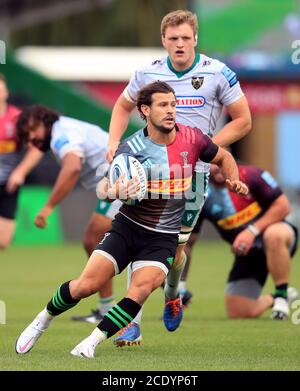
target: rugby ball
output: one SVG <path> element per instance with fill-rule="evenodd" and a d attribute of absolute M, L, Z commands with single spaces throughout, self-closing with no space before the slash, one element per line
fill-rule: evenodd
<path fill-rule="evenodd" d="M 140 189 L 136 192 L 136 197 L 132 197 L 132 199 L 136 199 L 140 202 L 144 197 L 147 190 L 147 175 L 145 170 L 142 164 L 134 157 L 130 155 L 125 153 L 121 153 L 114 158 L 111 164 L 109 171 L 109 177 L 110 185 L 113 186 L 117 179 L 123 174 L 125 174 L 125 180 L 129 180 L 136 177 L 140 183 Z"/>

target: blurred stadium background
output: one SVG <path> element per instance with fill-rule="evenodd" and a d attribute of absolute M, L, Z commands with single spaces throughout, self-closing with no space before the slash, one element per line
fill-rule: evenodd
<path fill-rule="evenodd" d="M 300 66 L 300 54 L 296 52 L 300 45 L 300 0 L 152 0 L 54 0 L 47 2 L 36 0 L 0 0 L 0 23 L 1 57 L 0 72 L 6 75 L 11 94 L 10 101 L 21 108 L 32 103 L 42 103 L 50 106 L 62 113 L 98 124 L 107 130 L 112 106 L 136 67 L 164 53 L 160 43 L 160 22 L 164 14 L 175 9 L 190 9 L 197 13 L 200 27 L 199 50 L 223 61 L 236 72 L 249 102 L 253 118 L 253 129 L 247 137 L 233 146 L 234 155 L 245 162 L 257 165 L 270 171 L 288 194 L 293 206 L 292 220 L 300 227 Z M 51 217 L 49 226 L 45 231 L 36 229 L 33 224 L 34 217 L 46 199 L 59 169 L 49 153 L 29 176 L 21 192 L 17 221 L 17 231 L 13 247 L 5 254 L 0 254 L 0 274 L 5 281 L 6 267 L 1 260 L 13 263 L 22 253 L 23 246 L 29 246 L 25 253 L 30 259 L 30 251 L 51 251 L 49 246 L 64 246 L 66 242 L 80 242 L 90 213 L 95 205 L 95 195 L 82 190 L 79 185 Z M 141 123 L 137 115 L 131 121 L 128 133 L 139 128 Z M 216 240 L 217 236 L 210 228 L 206 226 L 204 240 Z M 224 280 L 230 264 L 228 254 L 224 265 Z M 5 291 L 0 288 L 0 298 L 5 299 Z M 66 259 L 69 248 L 67 244 L 63 251 Z M 225 111 L 219 126 L 227 120 Z M 295 284 L 299 279 L 299 272 L 294 278 Z M 222 301 L 222 290 L 217 290 Z"/>
<path fill-rule="evenodd" d="M 11 93 L 11 101 L 21 107 L 27 104 L 39 102 L 46 104 L 67 115 L 99 124 L 107 130 L 111 108 L 136 66 L 164 53 L 160 43 L 159 27 L 162 16 L 169 11 L 178 8 L 189 8 L 198 14 L 200 27 L 199 50 L 223 60 L 236 71 L 249 102 L 253 117 L 253 129 L 250 135 L 235 145 L 233 149 L 236 156 L 244 161 L 270 170 L 288 192 L 294 205 L 294 216 L 299 224 L 300 172 L 294 168 L 300 166 L 300 138 L 299 134 L 300 112 L 300 66 L 292 62 L 293 51 L 292 43 L 300 39 L 300 2 L 295 0 L 270 0 L 263 2 L 256 0 L 224 0 L 164 1 L 138 0 L 54 1 L 50 4 L 36 0 L 1 0 L 0 5 L 0 38 L 6 43 L 6 64 L 2 64 L 0 69 L 7 77 Z M 23 187 L 18 216 L 18 227 L 15 244 L 33 243 L 46 244 L 80 239 L 89 213 L 94 203 L 92 194 L 88 195 L 79 188 L 62 204 L 47 232 L 39 231 L 31 225 L 32 218 L 48 193 L 47 188 L 35 188 L 42 185 L 51 186 L 58 170 L 51 156 L 46 156 L 40 165 L 28 178 L 28 187 Z M 137 117 L 130 125 L 129 132 L 139 127 L 140 123 Z M 75 208 L 80 201 L 82 208 Z M 226 112 L 221 120 L 226 121 Z M 33 197 L 36 202 L 28 202 Z"/>

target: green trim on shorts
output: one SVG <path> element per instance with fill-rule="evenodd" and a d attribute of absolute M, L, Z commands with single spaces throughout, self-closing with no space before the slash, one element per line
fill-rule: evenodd
<path fill-rule="evenodd" d="M 95 213 L 106 216 L 111 206 L 111 203 L 103 200 L 98 200 L 97 204 L 94 210 Z"/>
<path fill-rule="evenodd" d="M 174 257 L 169 257 L 165 260 L 172 266 L 174 261 Z"/>
<path fill-rule="evenodd" d="M 207 197 L 208 186 L 209 180 L 209 172 L 202 173 L 194 172 L 192 180 L 192 184 L 191 191 L 196 195 L 186 201 L 185 211 L 183 217 L 181 221 L 181 225 L 193 229 L 196 224 L 201 211 L 205 201 Z"/>

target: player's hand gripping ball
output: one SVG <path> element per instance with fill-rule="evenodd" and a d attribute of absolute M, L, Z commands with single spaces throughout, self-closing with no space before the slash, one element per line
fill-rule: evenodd
<path fill-rule="evenodd" d="M 116 156 L 113 160 L 110 167 L 109 172 L 109 177 L 110 185 L 113 186 L 118 179 L 123 175 L 125 181 L 128 181 L 134 178 L 136 178 L 137 183 L 139 184 L 139 188 L 132 197 L 125 202 L 129 204 L 133 204 L 136 200 L 140 201 L 144 198 L 147 191 L 147 175 L 145 170 L 142 164 L 134 157 L 128 154 L 123 153 Z"/>

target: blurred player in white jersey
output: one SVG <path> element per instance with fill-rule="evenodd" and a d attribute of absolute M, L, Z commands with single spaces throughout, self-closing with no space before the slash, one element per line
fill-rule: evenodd
<path fill-rule="evenodd" d="M 85 189 L 89 190 L 94 189 L 106 170 L 108 165 L 105 158 L 105 153 L 107 146 L 108 134 L 98 126 L 71 118 L 63 116 L 44 106 L 36 105 L 26 108 L 18 119 L 17 125 L 18 135 L 21 140 L 33 145 L 43 152 L 51 149 L 58 163 L 62 166 L 52 191 L 45 205 L 39 212 L 35 219 L 35 225 L 40 228 L 45 228 L 47 224 L 47 219 L 54 209 L 69 193 L 79 180 Z M 111 204 L 99 200 L 96 208 L 90 218 L 84 240 L 84 247 L 89 257 L 95 247 L 103 237 L 106 231 L 110 228 L 111 220 L 121 204 L 118 200 Z M 114 303 L 114 299 L 112 291 L 112 284 L 110 281 L 101 291 L 101 302 L 97 308 L 86 321 L 93 323 L 101 319 Z M 30 130 L 34 130 L 34 137 L 29 139 Z M 72 320 L 82 320 L 75 316 Z"/>

